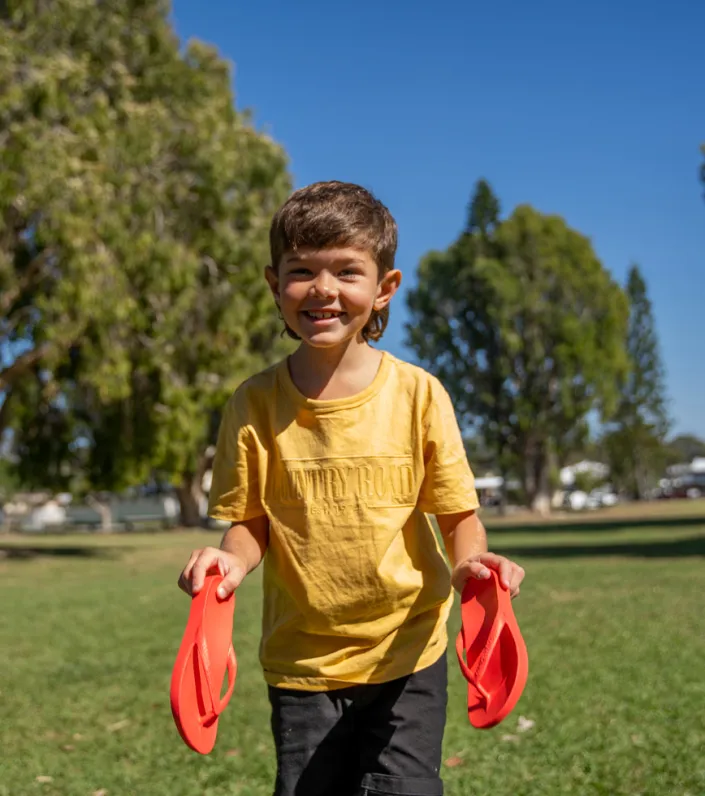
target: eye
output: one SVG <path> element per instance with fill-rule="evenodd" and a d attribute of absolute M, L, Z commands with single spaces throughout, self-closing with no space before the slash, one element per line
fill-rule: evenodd
<path fill-rule="evenodd" d="M 301 266 L 288 270 L 287 275 L 292 276 L 310 276 L 312 272 L 308 268 Z"/>
<path fill-rule="evenodd" d="M 355 280 L 361 276 L 361 272 L 357 269 L 353 268 L 347 268 L 339 271 L 339 278 L 347 280 Z"/>

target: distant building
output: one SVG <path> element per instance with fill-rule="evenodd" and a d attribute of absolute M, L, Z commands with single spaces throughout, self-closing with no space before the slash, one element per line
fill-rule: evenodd
<path fill-rule="evenodd" d="M 705 473 L 705 457 L 694 457 L 690 463 L 681 463 L 667 467 L 667 475 L 672 478 L 676 478 L 691 475 Z"/>
<path fill-rule="evenodd" d="M 576 480 L 576 476 L 580 474 L 587 474 L 596 479 L 607 479 L 609 475 L 609 467 L 603 463 L 587 460 L 583 460 L 573 465 L 567 466 L 562 468 L 559 473 L 560 481 L 563 487 L 570 487 L 574 485 Z"/>

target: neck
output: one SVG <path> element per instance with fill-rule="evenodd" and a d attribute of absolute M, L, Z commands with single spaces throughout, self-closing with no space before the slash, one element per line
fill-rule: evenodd
<path fill-rule="evenodd" d="M 310 397 L 317 397 L 327 393 L 331 389 L 335 390 L 335 382 L 345 382 L 355 384 L 360 377 L 363 382 L 368 380 L 370 371 L 373 377 L 382 356 L 381 352 L 371 347 L 364 340 L 352 340 L 341 346 L 326 348 L 317 348 L 303 344 L 290 356 L 289 360 L 291 376 L 301 391 Z"/>

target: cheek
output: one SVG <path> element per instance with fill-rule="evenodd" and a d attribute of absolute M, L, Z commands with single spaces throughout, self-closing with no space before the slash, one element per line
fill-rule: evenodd
<path fill-rule="evenodd" d="M 366 284 L 360 284 L 358 285 L 350 286 L 342 292 L 343 301 L 351 308 L 361 312 L 368 311 L 372 306 L 376 298 L 376 285 Z"/>
<path fill-rule="evenodd" d="M 308 286 L 300 282 L 292 282 L 283 285 L 280 292 L 281 300 L 289 302 L 300 300 L 306 296 L 308 292 Z"/>

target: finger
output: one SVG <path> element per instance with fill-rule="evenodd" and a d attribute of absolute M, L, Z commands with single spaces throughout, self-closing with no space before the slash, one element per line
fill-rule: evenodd
<path fill-rule="evenodd" d="M 453 572 L 452 581 L 453 586 L 457 591 L 462 591 L 467 581 L 471 578 L 481 579 L 486 579 L 490 577 L 490 570 L 482 563 L 474 559 L 468 559 L 457 566 Z"/>
<path fill-rule="evenodd" d="M 185 577 L 184 573 L 182 572 L 179 577 L 177 584 L 180 589 L 188 595 L 191 595 L 191 581 Z"/>
<path fill-rule="evenodd" d="M 195 549 L 191 554 L 188 563 L 184 569 L 183 574 L 185 578 L 190 580 L 193 566 L 197 560 L 203 549 Z"/>
<path fill-rule="evenodd" d="M 525 570 L 521 566 L 515 565 L 513 569 L 510 586 L 510 590 L 518 592 L 519 588 L 523 581 L 525 576 Z"/>
<path fill-rule="evenodd" d="M 510 585 L 510 596 L 514 599 L 520 592 L 520 588 L 525 576 L 525 571 L 521 566 L 514 564 L 513 567 Z"/>
<path fill-rule="evenodd" d="M 512 562 L 505 558 L 501 557 L 498 570 L 499 578 L 501 584 L 506 590 L 510 590 L 512 585 L 512 579 L 514 572 L 514 566 Z"/>
<path fill-rule="evenodd" d="M 475 560 L 467 562 L 467 572 L 469 577 L 480 579 L 488 579 L 491 575 L 489 568 L 483 562 Z"/>
<path fill-rule="evenodd" d="M 220 599 L 224 599 L 234 592 L 236 588 L 240 585 L 246 574 L 244 568 L 236 567 L 232 567 L 224 577 L 217 590 L 217 595 Z"/>
<path fill-rule="evenodd" d="M 200 550 L 196 550 L 191 553 L 189 560 L 180 575 L 178 581 L 179 588 L 188 594 L 191 594 L 191 575 L 193 566 L 201 551 Z"/>
<path fill-rule="evenodd" d="M 500 583 L 504 589 L 510 589 L 512 580 L 513 570 L 515 565 L 510 560 L 503 556 L 489 552 L 487 552 L 478 557 L 481 562 L 491 568 L 497 571 Z"/>
<path fill-rule="evenodd" d="M 224 578 L 227 576 L 230 570 L 230 566 L 223 556 L 219 556 L 216 563 L 218 573 Z"/>
<path fill-rule="evenodd" d="M 505 557 L 495 553 L 489 552 L 478 555 L 477 559 L 487 566 L 495 570 L 499 570 L 501 563 L 507 560 Z"/>
<path fill-rule="evenodd" d="M 201 552 L 193 566 L 191 574 L 191 588 L 193 594 L 197 594 L 202 588 L 204 584 L 206 576 L 211 568 L 217 567 L 218 560 L 221 558 L 220 551 L 214 548 L 205 548 Z"/>

